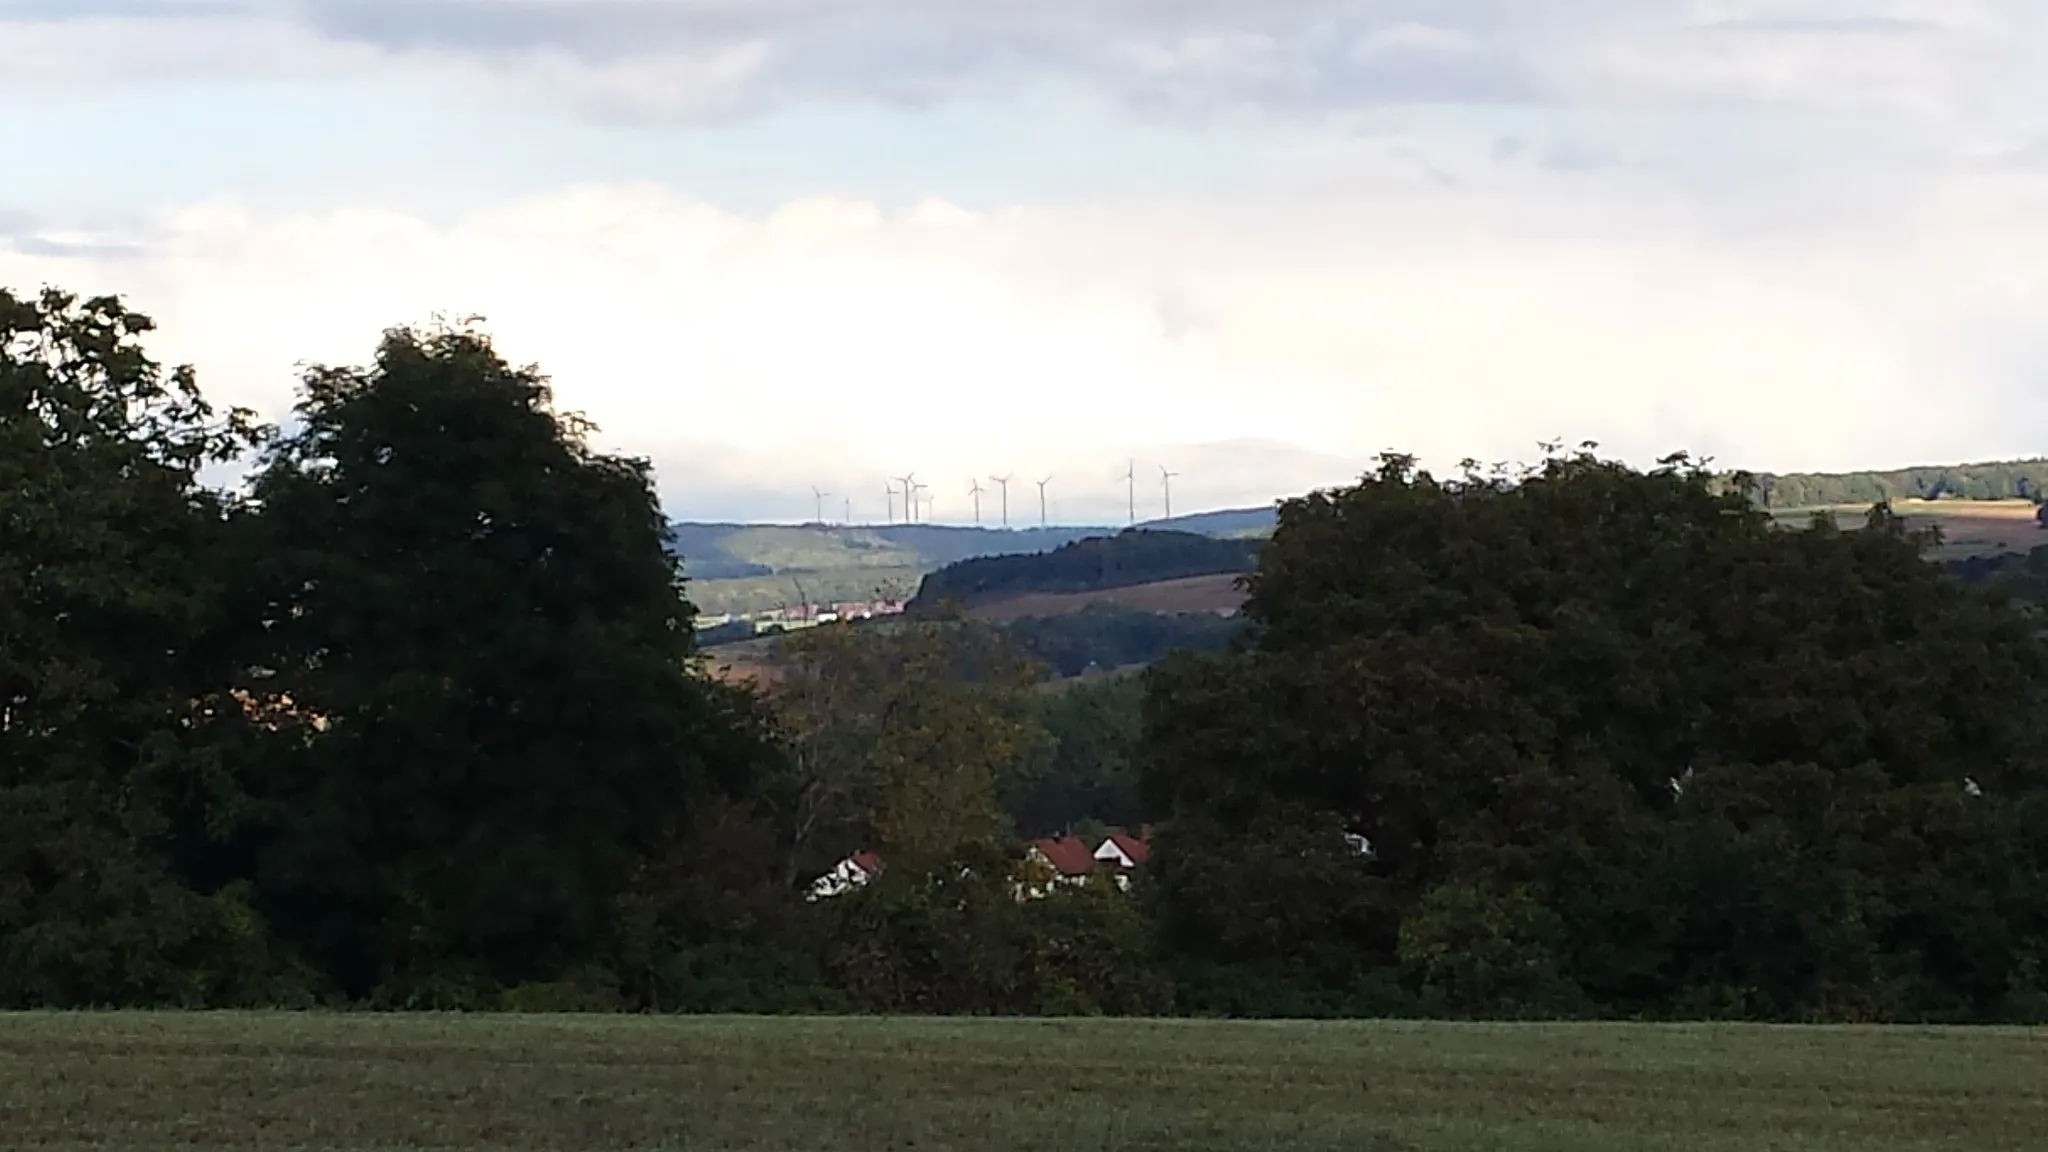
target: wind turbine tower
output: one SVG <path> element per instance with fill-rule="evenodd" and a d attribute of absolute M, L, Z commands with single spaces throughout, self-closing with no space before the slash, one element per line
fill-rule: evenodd
<path fill-rule="evenodd" d="M 986 491 L 980 485 L 978 479 L 971 479 L 968 493 L 973 501 L 973 516 L 974 522 L 978 527 L 980 523 L 980 497 Z"/>
<path fill-rule="evenodd" d="M 916 519 L 915 477 L 914 472 L 894 479 L 901 484 L 904 496 L 905 524 L 913 523 Z"/>
<path fill-rule="evenodd" d="M 1132 460 L 1127 463 L 1127 499 L 1129 524 L 1135 525 L 1135 462 Z"/>
<path fill-rule="evenodd" d="M 894 524 L 896 488 L 892 480 L 885 483 L 886 507 L 886 523 Z"/>
<path fill-rule="evenodd" d="M 822 491 L 813 484 L 812 489 L 814 494 L 815 508 L 815 522 L 821 525 L 825 523 L 822 510 L 824 498 L 828 497 L 831 493 Z"/>
<path fill-rule="evenodd" d="M 1164 519 L 1172 520 L 1171 491 L 1171 479 L 1179 475 L 1179 473 L 1169 471 L 1165 466 L 1160 465 L 1165 512 Z"/>
<path fill-rule="evenodd" d="M 1049 476 L 1036 482 L 1039 493 L 1041 514 L 1041 529 L 1047 528 L 1046 495 L 1046 488 L 1052 476 Z"/>
<path fill-rule="evenodd" d="M 928 499 L 921 499 L 921 494 L 929 490 L 929 486 L 920 482 L 913 484 L 913 494 L 911 506 L 915 514 L 921 505 L 924 517 L 928 520 L 930 516 L 933 502 Z"/>
<path fill-rule="evenodd" d="M 1001 492 L 1001 523 L 1004 528 L 1008 528 L 1007 511 L 1007 485 L 1013 477 L 1009 474 L 990 477 L 991 481 L 998 484 Z"/>

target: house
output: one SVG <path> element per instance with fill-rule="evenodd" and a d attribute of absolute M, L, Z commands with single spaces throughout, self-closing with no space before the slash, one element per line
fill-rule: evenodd
<path fill-rule="evenodd" d="M 1149 827 L 1135 836 L 1121 829 L 1112 829 L 1092 854 L 1094 860 L 1102 867 L 1114 870 L 1115 882 L 1120 890 L 1128 890 L 1131 872 L 1144 863 L 1149 856 Z"/>
<path fill-rule="evenodd" d="M 1143 864 L 1149 855 L 1149 829 L 1143 830 L 1139 836 L 1134 836 L 1121 829 L 1112 829 L 1092 854 L 1096 861 L 1125 870 L 1133 869 Z"/>
<path fill-rule="evenodd" d="M 806 898 L 810 901 L 838 896 L 867 884 L 883 871 L 884 866 L 880 857 L 871 851 L 861 850 L 841 860 L 832 870 L 814 880 Z"/>
<path fill-rule="evenodd" d="M 1044 897 L 1057 887 L 1081 884 L 1094 869 L 1095 861 L 1086 842 L 1073 836 L 1034 839 L 1027 845 L 1022 873 L 1014 885 L 1018 899 Z"/>
<path fill-rule="evenodd" d="M 1026 856 L 1050 866 L 1058 877 L 1067 882 L 1075 882 L 1094 869 L 1095 859 L 1085 841 L 1074 836 L 1035 839 L 1027 850 Z"/>

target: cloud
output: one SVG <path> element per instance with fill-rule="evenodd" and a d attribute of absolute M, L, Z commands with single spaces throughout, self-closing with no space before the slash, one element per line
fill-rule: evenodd
<path fill-rule="evenodd" d="M 409 68 L 482 78 L 496 95 L 548 99 L 605 119 L 688 122 L 724 119 L 807 101 L 852 99 L 909 105 L 1014 94 L 1044 85 L 1079 86 L 1153 112 L 1203 113 L 1249 107 L 1299 115 L 1413 102 L 1585 105 L 1726 101 L 1943 114 L 1963 107 L 2022 51 L 2014 34 L 2025 0 L 1878 0 L 1850 5 L 1822 0 L 1559 0 L 1537 5 L 1515 0 L 1040 0 L 1027 4 L 950 0 L 262 0 L 197 4 L 43 2 L 0 8 L 0 44 L 12 61 L 45 61 L 26 70 L 29 82 L 56 83 L 83 70 L 96 83 L 306 67 L 345 71 Z"/>
<path fill-rule="evenodd" d="M 1135 201 L 974 211 L 939 201 L 891 210 L 860 199 L 803 198 L 762 213 L 730 212 L 651 185 L 599 186 L 487 205 L 443 222 L 381 209 L 280 213 L 217 200 L 168 211 L 137 233 L 67 233 L 68 251 L 0 240 L 0 283 L 122 293 L 161 321 L 161 355 L 194 363 L 217 398 L 283 413 L 299 362 L 362 363 L 386 325 L 479 313 L 508 355 L 550 371 L 562 404 L 594 417 L 608 446 L 654 457 L 673 512 L 735 516 L 738 502 L 805 515 L 811 483 L 880 503 L 880 477 L 913 468 L 935 485 L 942 519 L 965 515 L 947 488 L 999 471 L 1058 476 L 1067 519 L 1117 519 L 1124 460 L 1175 467 L 1177 509 L 1248 503 L 1353 475 L 1378 450 L 1416 451 L 1432 462 L 1527 459 L 1538 440 L 1591 438 L 1640 462 L 1682 447 L 1755 468 L 1845 467 L 2026 452 L 2048 434 L 2048 404 L 2037 384 L 2048 350 L 2036 319 L 2048 297 L 2048 181 L 2033 173 L 1971 170 L 1913 184 L 1893 202 L 1734 244 L 1702 228 L 1698 204 L 1653 198 L 1626 178 L 1590 183 L 1529 165 L 1451 193 L 1398 182 L 1389 159 L 1372 201 L 1312 191 L 1206 203 Z"/>

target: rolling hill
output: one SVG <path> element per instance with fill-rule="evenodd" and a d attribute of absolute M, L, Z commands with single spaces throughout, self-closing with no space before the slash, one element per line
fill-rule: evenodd
<path fill-rule="evenodd" d="M 1010 530 L 952 525 L 910 524 L 855 526 L 675 522 L 673 548 L 682 558 L 691 598 L 706 615 L 755 612 L 797 602 L 886 597 L 909 600 L 925 576 L 954 563 L 983 558 L 1050 553 L 1077 541 L 1113 536 L 1120 530 L 1103 526 L 1061 526 Z M 1138 527 L 1171 527 L 1183 533 L 1214 537 L 1262 536 L 1271 531 L 1272 509 L 1246 509 L 1197 514 Z"/>

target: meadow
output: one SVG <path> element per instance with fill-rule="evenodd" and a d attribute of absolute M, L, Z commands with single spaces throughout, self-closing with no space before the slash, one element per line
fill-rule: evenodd
<path fill-rule="evenodd" d="M 2048 1131 L 2048 1033 L 2018 1029 L 1380 1023 L 118 1013 L 0 1015 L 0 1143 L 28 1149 L 537 1149 L 541 1148 L 1055 1150 L 1338 1150 L 1357 1152 L 1682 1150 L 1882 1150 L 2040 1148 Z"/>
<path fill-rule="evenodd" d="M 1931 558 L 1944 561 L 2024 552 L 2048 543 L 2048 536 L 2037 520 L 2037 507 L 2027 500 L 1938 500 L 1900 499 L 1893 502 L 1893 510 L 1912 528 L 1939 527 L 1942 543 L 1931 553 Z M 1848 504 L 1819 507 L 1774 509 L 1771 516 L 1781 526 L 1804 528 L 1816 513 L 1831 513 L 1843 528 L 1859 526 L 1870 509 L 1868 504 Z"/>

